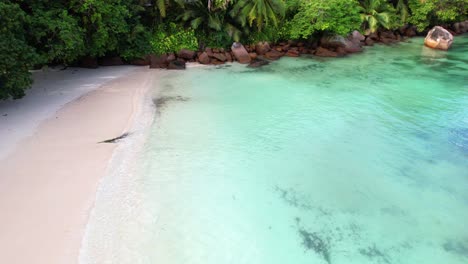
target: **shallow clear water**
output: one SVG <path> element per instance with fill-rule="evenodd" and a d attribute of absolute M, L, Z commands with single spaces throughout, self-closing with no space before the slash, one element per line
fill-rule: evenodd
<path fill-rule="evenodd" d="M 145 151 L 136 185 L 140 196 L 139 209 L 118 222 L 112 229 L 118 230 L 117 246 L 109 246 L 104 250 L 113 251 L 112 263 L 136 263 L 197 264 L 232 263 L 239 264 L 330 263 L 468 263 L 468 36 L 456 38 L 453 49 L 449 53 L 422 48 L 422 38 L 394 46 L 375 46 L 360 54 L 341 59 L 285 58 L 259 69 L 250 69 L 238 64 L 215 67 L 192 68 L 184 72 L 172 72 L 162 81 L 164 88 L 156 102 L 158 110 Z"/>

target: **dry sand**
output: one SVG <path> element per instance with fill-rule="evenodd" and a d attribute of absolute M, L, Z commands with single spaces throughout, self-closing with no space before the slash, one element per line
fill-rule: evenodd
<path fill-rule="evenodd" d="M 0 139 L 3 145 L 13 149 L 0 158 L 0 263 L 36 264 L 77 263 L 79 250 L 84 231 L 95 196 L 99 181 L 106 173 L 108 165 L 117 144 L 97 143 L 101 141 L 116 137 L 130 130 L 133 122 L 142 105 L 156 75 L 154 71 L 141 68 L 122 68 L 97 89 L 74 100 L 73 95 L 68 97 L 72 101 L 59 108 L 64 101 L 56 100 L 54 105 L 61 110 L 55 112 L 50 108 L 33 116 L 34 122 L 26 120 L 26 132 L 9 134 L 5 127 L 15 125 L 0 121 L 5 137 Z M 54 89 L 57 93 L 69 91 L 74 82 L 70 82 L 70 87 Z M 50 81 L 42 85 L 61 85 Z M 42 103 L 48 103 L 45 98 Z M 35 123 L 39 123 L 36 130 Z M 9 106 L 14 105 L 12 101 Z"/>

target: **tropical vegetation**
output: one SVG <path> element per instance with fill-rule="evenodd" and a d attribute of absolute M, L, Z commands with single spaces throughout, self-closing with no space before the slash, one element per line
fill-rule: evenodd
<path fill-rule="evenodd" d="M 381 29 L 396 29 L 406 24 L 414 25 L 421 33 L 433 25 L 466 20 L 468 16 L 468 0 L 1 0 L 0 5 L 0 99 L 20 98 L 31 84 L 30 70 L 48 64 L 72 65 L 84 57 L 120 56 L 125 60 L 139 58 L 150 53 L 161 54 L 176 51 L 183 48 L 198 49 L 205 47 L 229 47 L 233 41 L 248 43 L 259 41 L 276 41 L 298 39 L 306 41 L 325 34 L 338 34 L 345 35 L 354 30 L 359 30 L 363 33 L 375 32 Z"/>

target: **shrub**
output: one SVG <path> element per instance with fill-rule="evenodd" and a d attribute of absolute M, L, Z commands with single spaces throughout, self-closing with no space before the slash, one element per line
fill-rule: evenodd
<path fill-rule="evenodd" d="M 172 52 L 176 52 L 182 49 L 198 50 L 198 43 L 193 29 L 186 29 L 171 22 L 167 24 L 161 24 L 156 28 L 151 41 L 152 52 L 158 55 L 164 54 Z"/>
<path fill-rule="evenodd" d="M 410 0 L 409 5 L 412 15 L 409 19 L 409 22 L 413 24 L 417 27 L 419 31 L 423 31 L 430 26 L 443 23 L 447 23 L 465 20 L 468 18 L 468 0 L 427 0 L 423 2 L 419 0 Z"/>
<path fill-rule="evenodd" d="M 304 0 L 301 4 L 298 12 L 290 22 L 289 26 L 291 38 L 297 39 L 301 38 L 306 39 L 316 32 L 329 32 L 344 35 L 360 27 L 361 21 L 359 11 L 359 3 L 355 0 Z"/>
<path fill-rule="evenodd" d="M 5 99 L 12 98 L 17 99 L 24 96 L 24 91 L 32 84 L 31 75 L 29 70 L 38 60 L 38 56 L 33 47 L 29 46 L 25 40 L 26 31 L 24 27 L 27 19 L 26 14 L 20 9 L 18 5 L 8 2 L 0 2 L 0 89 L 0 99 Z"/>

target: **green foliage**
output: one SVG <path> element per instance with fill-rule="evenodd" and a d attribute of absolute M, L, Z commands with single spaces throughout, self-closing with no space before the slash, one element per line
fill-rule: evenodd
<path fill-rule="evenodd" d="M 326 31 L 327 32 L 344 35 L 360 27 L 361 23 L 359 12 L 359 5 L 356 0 L 304 0 L 301 4 L 298 12 L 286 27 L 290 27 L 290 34 L 291 38 L 297 39 L 301 38 L 306 39 L 310 37 L 313 33 Z"/>
<path fill-rule="evenodd" d="M 122 0 L 88 0 L 83 2 L 79 1 L 75 1 L 74 6 L 75 10 L 82 16 L 82 21 L 83 27 L 86 31 L 86 49 L 89 56 L 104 56 L 108 52 L 116 51 L 119 43 L 119 37 L 121 37 L 130 31 L 129 26 L 126 22 L 126 19 L 131 15 L 126 5 L 122 4 Z"/>
<path fill-rule="evenodd" d="M 38 57 L 33 47 L 29 46 L 25 39 L 26 31 L 25 26 L 27 22 L 27 15 L 20 9 L 18 4 L 14 4 L 9 1 L 0 2 L 0 89 L 0 99 L 5 99 L 12 98 L 16 99 L 22 97 L 26 88 L 30 86 L 32 81 L 30 76 L 29 69 L 38 61 Z"/>
<path fill-rule="evenodd" d="M 195 37 L 195 33 L 193 29 L 186 29 L 171 22 L 172 23 L 166 24 L 162 24 L 158 26 L 155 32 L 151 41 L 152 52 L 159 55 L 168 53 L 172 52 L 176 52 L 182 49 L 197 50 L 198 46 L 197 38 Z"/>
<path fill-rule="evenodd" d="M 35 45 L 41 58 L 44 63 L 51 62 L 69 63 L 75 60 L 84 54 L 85 50 L 84 35 L 84 30 L 79 25 L 78 17 L 73 16 L 62 6 L 53 9 L 43 5 L 47 2 L 38 1 L 34 1 L 30 8 L 32 12 L 29 26 L 31 29 L 29 32 L 29 37 Z"/>
<path fill-rule="evenodd" d="M 128 31 L 121 33 L 118 37 L 118 45 L 114 55 L 120 55 L 122 58 L 127 59 L 141 58 L 145 55 L 150 53 L 152 49 L 150 41 L 152 37 L 153 29 L 143 24 L 143 17 L 146 11 L 144 7 L 139 4 L 139 1 L 135 1 L 135 3 L 131 3 L 131 1 L 126 1 L 125 4 L 130 13 L 125 22 L 127 25 Z"/>
<path fill-rule="evenodd" d="M 285 2 L 285 18 L 288 20 L 292 19 L 297 12 L 298 12 L 302 2 L 301 0 L 288 0 L 286 1 Z"/>
<path fill-rule="evenodd" d="M 422 31 L 428 28 L 429 26 L 437 24 L 446 23 L 464 20 L 468 18 L 468 0 L 423 0 L 425 1 L 417 0 L 409 0 L 409 7 L 411 11 L 412 15 L 409 20 L 412 24 L 416 25 L 419 31 Z"/>
<path fill-rule="evenodd" d="M 183 10 L 181 14 L 176 19 L 183 22 L 187 27 L 191 27 L 205 36 L 209 36 L 212 34 L 217 34 L 217 38 L 223 37 L 227 34 L 232 40 L 239 41 L 243 32 L 241 30 L 239 26 L 229 13 L 229 5 L 220 6 L 215 10 L 210 5 L 211 1 L 207 0 L 195 0 L 190 2 L 186 2 L 183 0 L 176 1 Z"/>
<path fill-rule="evenodd" d="M 421 32 L 432 25 L 451 23 L 468 19 L 468 0 L 40 0 L 2 0 L 0 6 L 0 99 L 21 97 L 31 82 L 29 70 L 35 66 L 51 63 L 69 64 L 85 56 L 120 56 L 127 60 L 140 57 L 151 52 L 159 54 L 178 51 L 183 48 L 195 50 L 202 46 L 217 47 L 229 47 L 234 40 L 249 43 L 295 39 L 310 39 L 316 35 L 329 33 L 345 35 L 355 29 L 375 31 L 381 28 L 393 29 L 407 23 L 415 24 Z"/>
<path fill-rule="evenodd" d="M 230 12 L 230 16 L 238 18 L 237 19 L 244 28 L 247 24 L 251 27 L 253 26 L 255 21 L 255 27 L 260 31 L 265 27 L 269 26 L 270 23 L 272 23 L 274 27 L 277 27 L 281 18 L 285 16 L 286 6 L 282 0 L 238 0 Z"/>
<path fill-rule="evenodd" d="M 390 29 L 396 27 L 396 20 L 395 9 L 387 2 L 383 0 L 361 0 L 361 20 L 363 23 L 364 30 L 368 30 L 371 32 L 375 32 L 378 28 L 382 27 L 386 29 Z"/>
<path fill-rule="evenodd" d="M 245 40 L 242 40 L 243 42 L 248 43 L 254 44 L 261 41 L 276 42 L 284 38 L 283 37 L 282 33 L 284 32 L 281 30 L 281 26 L 277 27 L 279 28 L 271 27 L 267 27 L 265 28 L 261 31 L 255 31 L 251 32 Z"/>
<path fill-rule="evenodd" d="M 210 32 L 209 35 L 202 31 L 198 30 L 194 31 L 199 43 L 199 47 L 225 48 L 230 47 L 232 44 L 232 38 L 227 32 L 221 31 Z M 243 39 L 240 40 L 243 41 Z"/>
<path fill-rule="evenodd" d="M 398 1 L 395 8 L 398 16 L 399 24 L 401 24 L 402 25 L 407 23 L 410 15 L 410 12 L 407 3 L 404 1 L 406 0 L 398 0 Z"/>

